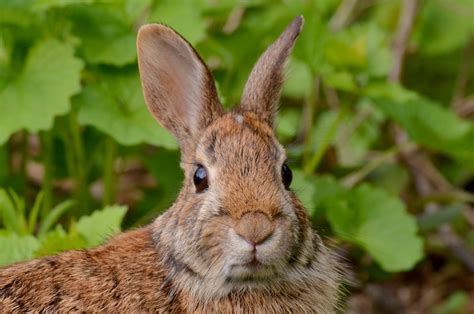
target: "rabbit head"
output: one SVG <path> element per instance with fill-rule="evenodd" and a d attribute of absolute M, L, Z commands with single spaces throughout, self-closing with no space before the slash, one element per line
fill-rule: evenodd
<path fill-rule="evenodd" d="M 255 65 L 245 86 L 240 105 L 228 113 L 221 106 L 210 71 L 189 43 L 169 27 L 158 24 L 142 26 L 138 36 L 138 57 L 141 80 L 146 102 L 151 113 L 160 124 L 174 134 L 180 145 L 182 153 L 181 164 L 185 174 L 184 184 L 176 204 L 155 222 L 156 237 L 166 248 L 167 264 L 175 277 L 180 276 L 190 290 L 204 293 L 209 297 L 235 290 L 240 290 L 278 287 L 302 281 L 315 269 L 319 240 L 312 230 L 305 210 L 291 189 L 291 171 L 286 164 L 286 152 L 276 138 L 274 130 L 274 117 L 283 80 L 284 65 L 303 24 L 303 17 L 297 17 L 265 52 Z"/>

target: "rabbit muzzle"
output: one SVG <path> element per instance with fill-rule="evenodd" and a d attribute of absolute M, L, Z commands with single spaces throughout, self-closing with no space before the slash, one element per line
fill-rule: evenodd
<path fill-rule="evenodd" d="M 233 228 L 229 228 L 228 233 L 230 243 L 226 261 L 226 265 L 224 269 L 227 282 L 256 282 L 263 281 L 267 282 L 278 277 L 279 270 L 283 268 L 286 262 L 286 245 L 283 238 L 284 232 L 284 228 L 266 215 L 260 212 L 251 212 L 243 215 L 238 221 Z"/>

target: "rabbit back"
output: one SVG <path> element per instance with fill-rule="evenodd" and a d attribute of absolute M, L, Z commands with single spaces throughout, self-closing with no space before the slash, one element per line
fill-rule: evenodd
<path fill-rule="evenodd" d="M 118 311 L 149 311 L 158 312 L 166 310 L 173 310 L 173 305 L 167 304 L 167 294 L 165 286 L 161 287 L 166 278 L 166 274 L 159 258 L 159 252 L 153 243 L 150 228 L 144 228 L 122 234 L 114 238 L 104 246 L 91 250 L 70 251 L 54 256 L 17 264 L 0 270 L 0 313 L 38 311 L 55 312 L 59 310 L 64 312 L 77 311 L 103 311 L 107 312 Z"/>

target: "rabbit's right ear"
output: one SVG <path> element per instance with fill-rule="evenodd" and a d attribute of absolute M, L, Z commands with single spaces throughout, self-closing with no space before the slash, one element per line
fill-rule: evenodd
<path fill-rule="evenodd" d="M 159 24 L 151 24 L 143 26 L 139 31 L 137 42 L 139 71 L 145 100 L 150 111 L 154 117 L 164 127 L 171 131 L 178 140 L 184 154 L 195 135 L 205 128 L 215 119 L 223 113 L 223 109 L 218 98 L 213 79 L 208 69 L 191 45 L 176 32 L 169 27 Z"/>

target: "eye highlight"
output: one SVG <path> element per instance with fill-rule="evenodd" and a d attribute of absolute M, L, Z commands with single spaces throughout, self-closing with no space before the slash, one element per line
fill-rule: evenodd
<path fill-rule="evenodd" d="M 196 192 L 199 193 L 204 192 L 208 187 L 208 178 L 206 169 L 201 165 L 198 165 L 193 177 L 193 181 L 196 188 Z"/>
<path fill-rule="evenodd" d="M 288 165 L 285 163 L 283 163 L 281 171 L 282 181 L 286 189 L 289 189 L 289 187 L 292 181 L 293 177 L 292 172 Z"/>

